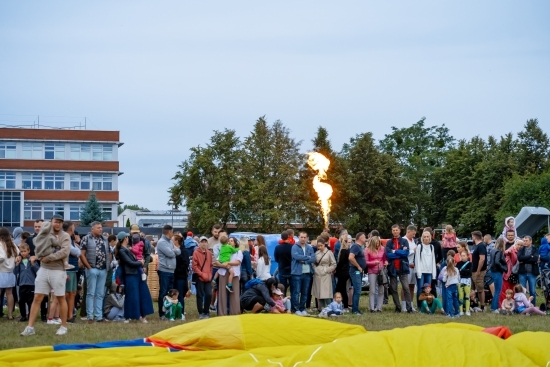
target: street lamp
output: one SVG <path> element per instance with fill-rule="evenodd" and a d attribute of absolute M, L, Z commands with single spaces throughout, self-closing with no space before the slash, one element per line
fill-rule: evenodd
<path fill-rule="evenodd" d="M 125 216 L 123 213 L 122 218 L 123 216 L 123 221 L 121 227 L 125 227 Z"/>

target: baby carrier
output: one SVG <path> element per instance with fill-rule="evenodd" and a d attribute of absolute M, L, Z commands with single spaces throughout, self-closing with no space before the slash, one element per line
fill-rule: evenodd
<path fill-rule="evenodd" d="M 541 304 L 540 309 L 544 311 L 545 311 L 549 308 L 550 304 L 550 269 L 542 268 L 540 274 L 540 278 L 541 288 L 542 288 L 545 300 L 545 303 Z"/>

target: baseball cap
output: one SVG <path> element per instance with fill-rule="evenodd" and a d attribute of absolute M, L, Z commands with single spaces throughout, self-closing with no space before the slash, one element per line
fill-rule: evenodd
<path fill-rule="evenodd" d="M 208 241 L 208 238 L 204 236 L 200 237 L 200 239 L 201 243 L 203 241 Z"/>
<path fill-rule="evenodd" d="M 431 287 L 431 284 L 427 283 L 424 283 L 422 288 Z"/>
<path fill-rule="evenodd" d="M 52 216 L 51 221 L 53 222 L 55 220 L 59 220 L 63 221 L 64 220 L 62 216 L 60 214 L 56 214 Z"/>
<path fill-rule="evenodd" d="M 188 233 L 187 231 L 187 237 L 193 237 L 193 232 L 189 231 Z"/>
<path fill-rule="evenodd" d="M 283 295 L 282 291 L 280 289 L 276 288 L 272 291 L 272 294 Z"/>
<path fill-rule="evenodd" d="M 117 234 L 117 238 L 120 242 L 121 241 L 125 238 L 129 236 L 128 235 L 126 232 L 120 232 Z"/>
<path fill-rule="evenodd" d="M 140 232 L 139 226 L 136 224 L 135 224 L 131 226 L 130 231 L 131 234 L 138 233 Z"/>

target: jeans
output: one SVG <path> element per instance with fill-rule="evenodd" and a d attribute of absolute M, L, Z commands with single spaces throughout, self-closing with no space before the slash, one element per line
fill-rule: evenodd
<path fill-rule="evenodd" d="M 173 288 L 178 290 L 178 301 L 181 303 L 182 307 L 182 312 L 185 312 L 185 296 L 188 290 L 188 282 L 186 278 L 184 279 L 174 279 L 174 281 Z"/>
<path fill-rule="evenodd" d="M 116 307 L 112 307 L 108 315 L 106 315 L 106 318 L 109 320 L 114 320 L 115 318 L 119 319 L 122 318 L 123 320 L 124 316 L 124 308 L 120 309 Z"/>
<path fill-rule="evenodd" d="M 369 307 L 371 311 L 376 310 L 382 310 L 384 295 L 384 285 L 378 285 L 378 274 L 368 274 L 369 282 Z"/>
<path fill-rule="evenodd" d="M 162 271 L 158 271 L 159 280 L 159 284 L 158 305 L 158 309 L 159 317 L 163 317 L 163 310 L 162 312 L 163 304 L 163 300 L 169 290 L 173 286 L 174 280 L 174 274 L 172 273 Z"/>
<path fill-rule="evenodd" d="M 432 278 L 432 274 L 430 273 L 422 273 L 420 278 L 417 277 L 417 306 L 421 307 L 420 306 L 418 300 L 420 295 L 423 291 L 422 289 L 424 284 L 429 284 L 431 287 Z"/>
<path fill-rule="evenodd" d="M 457 284 L 453 284 L 446 287 L 446 301 L 447 299 L 446 310 L 448 315 L 455 316 L 459 314 L 458 290 L 458 288 Z"/>
<path fill-rule="evenodd" d="M 503 281 L 503 273 L 499 272 L 491 272 L 491 275 L 493 279 L 494 285 L 494 292 L 493 297 L 491 303 L 491 309 L 492 311 L 497 310 L 500 308 L 499 301 L 499 297 L 501 292 Z"/>
<path fill-rule="evenodd" d="M 279 283 L 283 285 L 284 287 L 283 297 L 286 297 L 287 291 L 289 288 L 290 286 L 290 292 L 292 295 L 292 280 L 293 276 L 289 274 L 285 274 L 285 275 L 279 273 L 278 276 Z"/>
<path fill-rule="evenodd" d="M 107 276 L 107 269 L 102 269 L 93 268 L 86 270 L 87 291 L 86 296 L 86 311 L 88 320 L 93 320 L 95 315 L 96 320 L 101 320 L 103 317 L 103 302 L 105 294 L 105 284 Z"/>
<path fill-rule="evenodd" d="M 359 302 L 361 294 L 362 284 L 362 273 L 351 268 L 349 273 L 353 288 L 352 307 L 352 312 L 360 312 L 359 309 Z"/>
<path fill-rule="evenodd" d="M 209 314 L 209 307 L 211 302 L 212 296 L 212 286 L 210 281 L 206 282 L 203 282 L 199 280 L 196 284 L 197 295 L 196 296 L 197 308 L 199 315 Z"/>
<path fill-rule="evenodd" d="M 529 288 L 528 288 L 530 296 L 533 296 L 533 302 L 532 300 L 533 305 L 536 305 L 536 276 L 531 273 L 528 273 L 524 274 L 520 274 L 518 275 L 520 284 L 525 288 L 527 289 L 527 281 L 529 284 Z M 537 265 L 532 265 L 535 266 Z"/>
<path fill-rule="evenodd" d="M 402 312 L 401 304 L 399 299 L 398 288 L 398 282 L 400 282 L 404 293 L 407 311 L 412 311 L 411 296 L 409 287 L 408 274 L 401 274 L 403 275 L 390 276 L 390 292 L 392 296 L 395 306 L 396 311 Z"/>
<path fill-rule="evenodd" d="M 291 298 L 291 306 L 293 312 L 298 311 L 305 311 L 305 306 L 307 297 L 310 291 L 310 282 L 312 278 L 312 274 L 308 273 L 298 275 L 292 275 Z M 278 276 L 281 277 L 281 275 Z"/>

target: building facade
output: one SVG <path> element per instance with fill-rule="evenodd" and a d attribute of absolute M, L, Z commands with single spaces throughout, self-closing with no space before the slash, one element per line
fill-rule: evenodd
<path fill-rule="evenodd" d="M 118 225 L 122 227 L 126 226 L 127 221 L 129 220 L 130 224 L 137 224 L 141 227 L 149 228 L 162 227 L 167 224 L 171 225 L 176 228 L 187 228 L 188 222 L 189 212 L 177 210 L 159 210 L 141 211 L 126 209 L 118 216 Z"/>
<path fill-rule="evenodd" d="M 14 227 L 19 226 L 32 226 L 36 218 L 49 219 L 55 214 L 61 214 L 64 218 L 78 223 L 84 206 L 91 192 L 95 193 L 104 213 L 107 227 L 117 225 L 117 207 L 119 203 L 118 176 L 122 174 L 119 169 L 118 149 L 121 145 L 119 131 L 104 131 L 0 127 L 0 226 Z"/>

